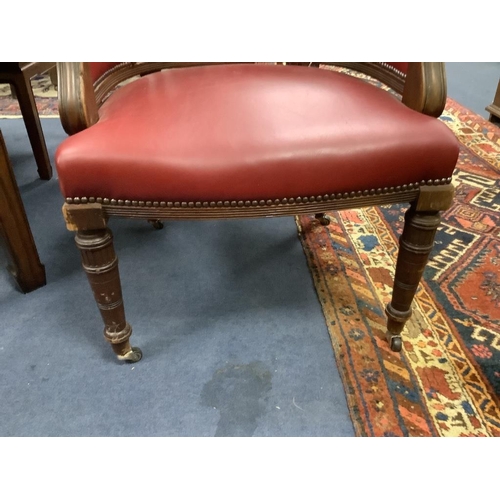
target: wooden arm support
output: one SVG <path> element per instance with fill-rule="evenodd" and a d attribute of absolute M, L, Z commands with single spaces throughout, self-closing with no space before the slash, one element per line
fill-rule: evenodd
<path fill-rule="evenodd" d="M 98 112 L 90 70 L 89 64 L 80 62 L 69 62 L 64 63 L 57 63 L 59 102 L 59 108 L 60 118 L 64 129 L 70 136 L 89 127 L 98 121 Z"/>
<path fill-rule="evenodd" d="M 446 104 L 447 91 L 446 76 L 444 63 L 440 62 L 421 62 L 419 63 L 409 63 L 408 71 L 403 92 L 402 101 L 408 107 L 424 114 L 436 117 L 439 117 L 442 113 Z"/>

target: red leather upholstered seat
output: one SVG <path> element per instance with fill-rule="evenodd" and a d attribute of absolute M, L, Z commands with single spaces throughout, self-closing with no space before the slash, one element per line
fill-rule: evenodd
<path fill-rule="evenodd" d="M 264 200 L 295 196 L 309 196 L 396 186 L 424 180 L 450 177 L 456 164 L 458 148 L 456 139 L 446 126 L 435 119 L 409 109 L 386 91 L 347 75 L 324 70 L 300 67 L 244 64 L 173 69 L 143 77 L 114 92 L 100 109 L 98 123 L 64 141 L 57 151 L 56 161 L 62 193 L 67 197 L 105 197 L 125 200 L 176 201 Z"/>

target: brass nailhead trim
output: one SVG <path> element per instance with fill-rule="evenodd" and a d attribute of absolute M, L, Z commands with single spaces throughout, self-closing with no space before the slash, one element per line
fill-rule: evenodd
<path fill-rule="evenodd" d="M 379 64 L 389 70 L 395 73 L 404 78 L 407 76 L 401 71 L 388 64 L 385 62 L 380 62 Z"/>
<path fill-rule="evenodd" d="M 198 208 L 202 207 L 206 208 L 223 207 L 240 207 L 284 205 L 290 205 L 314 202 L 330 201 L 334 200 L 376 195 L 414 190 L 421 186 L 445 185 L 452 183 L 452 177 L 416 182 L 394 187 L 388 187 L 339 193 L 328 194 L 315 196 L 277 199 L 273 200 L 222 201 L 200 202 L 180 202 L 120 200 L 98 197 L 69 197 L 65 198 L 66 203 L 71 204 L 84 204 L 96 202 L 105 205 L 121 205 L 138 207 L 151 207 Z"/>

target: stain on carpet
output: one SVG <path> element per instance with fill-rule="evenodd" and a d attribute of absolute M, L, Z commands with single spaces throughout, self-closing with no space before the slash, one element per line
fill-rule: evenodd
<path fill-rule="evenodd" d="M 202 404 L 219 410 L 220 416 L 215 435 L 220 437 L 225 436 L 252 436 L 257 427 L 259 417 L 265 413 L 265 400 L 272 386 L 272 375 L 269 369 L 260 360 L 247 364 L 228 364 L 214 372 L 212 379 L 205 384 L 201 396 Z"/>

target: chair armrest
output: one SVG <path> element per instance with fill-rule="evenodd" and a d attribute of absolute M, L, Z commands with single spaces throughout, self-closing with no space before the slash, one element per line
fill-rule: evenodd
<path fill-rule="evenodd" d="M 410 108 L 430 116 L 439 117 L 442 113 L 446 104 L 447 90 L 445 67 L 443 62 L 409 62 L 402 98 L 402 102 Z"/>
<path fill-rule="evenodd" d="M 93 83 L 90 71 L 89 63 L 81 62 L 66 62 L 62 63 L 57 63 L 59 111 L 61 122 L 64 129 L 70 136 L 89 127 L 98 121 L 98 110 L 95 97 Z"/>

